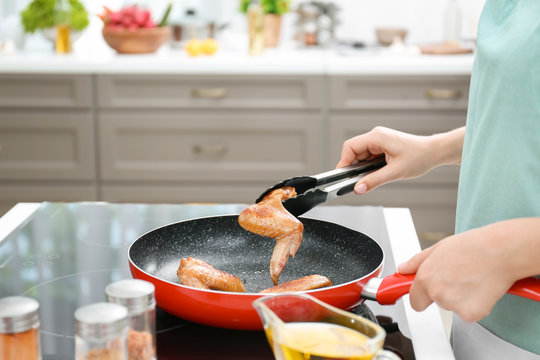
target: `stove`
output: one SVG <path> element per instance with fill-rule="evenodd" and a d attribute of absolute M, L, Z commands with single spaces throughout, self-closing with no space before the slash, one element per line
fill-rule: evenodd
<path fill-rule="evenodd" d="M 109 283 L 130 277 L 127 255 L 128 246 L 141 235 L 159 226 L 183 220 L 207 216 L 237 214 L 247 206 L 243 204 L 210 205 L 194 204 L 116 204 L 97 202 L 74 203 L 20 203 L 0 219 L 0 297 L 19 295 L 35 298 L 40 304 L 41 337 L 43 360 L 74 359 L 74 312 L 78 307 L 105 300 L 104 289 Z M 159 359 L 274 359 L 263 331 L 246 331 L 215 328 L 192 323 L 173 316 L 157 308 L 157 350 Z M 420 314 L 411 309 L 407 295 L 394 306 L 383 306 L 368 301 L 353 311 L 369 318 L 375 317 L 388 332 L 385 347 L 395 350 L 405 359 L 454 359 L 437 306 L 433 305 Z M 385 252 L 383 276 L 395 272 L 395 264 L 405 261 L 420 249 L 409 210 L 400 208 L 337 206 L 320 206 L 305 214 L 306 217 L 334 222 L 364 233 L 379 243 Z"/>

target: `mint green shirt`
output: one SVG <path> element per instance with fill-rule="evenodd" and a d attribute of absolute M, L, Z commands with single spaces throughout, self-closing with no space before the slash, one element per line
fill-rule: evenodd
<path fill-rule="evenodd" d="M 540 0 L 487 0 L 479 22 L 476 54 L 471 81 L 469 104 L 461 169 L 456 220 L 456 233 L 479 227 L 502 220 L 523 217 L 540 217 Z M 533 353 L 540 354 L 540 303 L 506 294 L 496 305 L 491 314 L 480 321 L 481 325 L 501 338 Z M 538 234 L 538 246 L 540 246 L 540 234 Z"/>

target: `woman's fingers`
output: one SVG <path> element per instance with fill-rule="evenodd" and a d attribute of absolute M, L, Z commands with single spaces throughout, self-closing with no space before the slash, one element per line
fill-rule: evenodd
<path fill-rule="evenodd" d="M 412 308 L 417 311 L 423 311 L 434 302 L 429 295 L 426 287 L 422 279 L 416 277 L 409 291 L 410 297 L 409 297 Z M 399 265 L 398 268 L 398 272 L 402 274 L 416 274 L 418 270 L 423 263 L 430 255 L 434 250 L 438 244 L 432 246 L 415 255 L 408 261 Z"/>
<path fill-rule="evenodd" d="M 412 285 L 409 292 L 410 296 L 409 297 L 410 303 L 412 308 L 417 311 L 422 311 L 426 309 L 430 305 L 434 302 L 433 301 L 428 294 L 425 287 L 420 284 L 416 281 Z"/>
<path fill-rule="evenodd" d="M 357 162 L 371 158 L 374 155 L 384 154 L 383 146 L 388 140 L 380 133 L 384 132 L 380 128 L 376 128 L 367 133 L 362 134 L 347 140 L 343 143 L 340 161 L 338 163 L 337 168 L 347 166 Z"/>
<path fill-rule="evenodd" d="M 355 186 L 354 190 L 356 194 L 360 195 L 366 192 L 376 188 L 384 184 L 397 180 L 399 177 L 399 173 L 396 169 L 396 165 L 393 163 L 389 163 L 383 167 L 363 177 Z"/>
<path fill-rule="evenodd" d="M 406 262 L 399 265 L 398 268 L 398 272 L 402 274 L 416 274 L 418 270 L 421 265 L 429 256 L 438 245 L 438 243 L 431 246 L 419 253 L 415 255 L 410 259 Z"/>
<path fill-rule="evenodd" d="M 409 292 L 409 297 L 412 308 L 418 311 L 425 310 L 430 304 L 435 303 L 442 307 L 458 314 L 467 321 L 478 321 L 488 314 L 495 304 L 515 281 L 515 277 L 506 277 L 500 273 L 501 264 L 505 262 L 500 257 L 510 253 L 506 250 L 499 250 L 492 244 L 499 243 L 498 237 L 508 238 L 504 233 L 491 225 L 450 236 L 410 258 L 408 261 L 398 266 L 398 271 L 403 274 L 417 274 Z"/>

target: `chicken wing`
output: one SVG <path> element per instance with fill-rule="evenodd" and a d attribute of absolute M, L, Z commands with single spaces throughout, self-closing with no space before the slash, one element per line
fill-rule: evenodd
<path fill-rule="evenodd" d="M 331 280 L 324 276 L 315 274 L 301 278 L 286 282 L 270 288 L 262 290 L 258 293 L 274 293 L 287 292 L 302 291 L 309 290 L 332 285 Z"/>
<path fill-rule="evenodd" d="M 239 224 L 248 231 L 275 239 L 276 243 L 273 252 L 270 263 L 270 275 L 274 285 L 278 285 L 278 279 L 284 268 L 290 256 L 294 257 L 302 241 L 303 225 L 299 220 L 288 212 L 282 204 L 282 201 L 296 196 L 296 192 L 294 188 L 290 187 L 285 187 L 275 190 L 266 195 L 261 201 L 245 209 L 239 216 Z"/>
<path fill-rule="evenodd" d="M 184 285 L 202 289 L 220 290 L 234 292 L 245 292 L 244 286 L 238 277 L 217 269 L 202 260 L 195 258 L 189 257 L 181 259 L 177 273 L 180 283 Z"/>

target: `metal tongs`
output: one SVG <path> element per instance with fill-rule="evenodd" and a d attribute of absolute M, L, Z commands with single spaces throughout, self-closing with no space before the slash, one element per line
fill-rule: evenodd
<path fill-rule="evenodd" d="M 287 210 L 293 215 L 297 217 L 303 214 L 318 205 L 342 195 L 352 192 L 356 183 L 368 173 L 372 172 L 386 165 L 385 156 L 380 156 L 375 158 L 357 163 L 349 166 L 310 176 L 300 176 L 284 180 L 274 185 L 263 192 L 256 201 L 256 203 L 260 202 L 267 194 L 276 189 L 284 187 L 294 187 L 298 196 L 286 200 L 282 203 Z M 317 188 L 317 187 L 335 182 L 343 179 L 347 179 L 324 188 Z"/>

